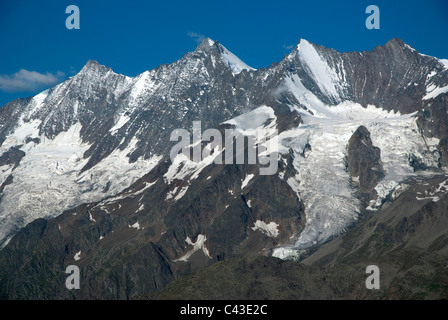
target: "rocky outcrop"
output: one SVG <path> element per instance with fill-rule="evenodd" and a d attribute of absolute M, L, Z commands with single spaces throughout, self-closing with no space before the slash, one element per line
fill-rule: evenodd
<path fill-rule="evenodd" d="M 358 185 L 361 192 L 371 196 L 377 183 L 384 175 L 381 159 L 381 152 L 379 148 L 374 146 L 370 137 L 370 133 L 365 126 L 360 126 L 353 134 L 349 141 L 347 146 L 346 165 L 347 169 L 356 185 Z"/>

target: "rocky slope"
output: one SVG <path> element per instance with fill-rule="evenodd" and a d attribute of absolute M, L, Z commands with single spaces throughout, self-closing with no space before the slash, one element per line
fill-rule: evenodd
<path fill-rule="evenodd" d="M 134 299 L 309 299 L 444 299 L 448 299 L 448 219 L 447 175 L 419 181 L 380 212 L 365 219 L 343 235 L 321 246 L 300 263 L 276 259 L 271 257 L 239 257 L 218 263 L 173 282 L 161 291 L 152 295 L 139 296 Z M 380 271 L 379 289 L 367 289 L 365 284 L 368 275 L 365 268 L 370 265 L 377 265 Z"/>

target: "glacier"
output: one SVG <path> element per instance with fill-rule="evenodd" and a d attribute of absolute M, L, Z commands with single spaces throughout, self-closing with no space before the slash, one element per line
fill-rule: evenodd
<path fill-rule="evenodd" d="M 321 102 L 317 106 L 307 105 L 310 109 L 315 108 L 317 116 L 302 109 L 296 109 L 302 115 L 304 123 L 297 128 L 280 134 L 278 139 L 284 148 L 294 150 L 294 164 L 297 174 L 287 182 L 305 204 L 306 223 L 305 228 L 291 246 L 281 246 L 273 250 L 273 256 L 284 259 L 298 259 L 305 249 L 322 243 L 344 232 L 358 220 L 361 210 L 377 211 L 388 195 L 394 193 L 395 197 L 404 191 L 405 181 L 424 173 L 415 172 L 408 159 L 411 154 L 425 162 L 428 167 L 437 168 L 440 155 L 437 150 L 438 138 L 429 139 L 422 136 L 416 123 L 415 113 L 403 115 L 381 109 L 371 105 L 365 108 L 356 103 L 346 101 L 336 106 L 324 106 Z M 366 126 L 370 132 L 373 145 L 380 148 L 382 160 L 386 175 L 376 186 L 377 196 L 367 208 L 361 208 L 353 186 L 357 182 L 352 180 L 345 166 L 346 147 L 351 136 L 361 124 Z M 306 156 L 302 156 L 306 143 L 312 147 Z"/>

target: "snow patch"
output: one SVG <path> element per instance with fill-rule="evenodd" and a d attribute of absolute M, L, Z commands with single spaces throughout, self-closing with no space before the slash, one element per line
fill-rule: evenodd
<path fill-rule="evenodd" d="M 254 223 L 254 227 L 250 228 L 255 231 L 258 230 L 267 235 L 269 237 L 276 237 L 279 235 L 278 224 L 274 222 L 271 222 L 267 224 L 264 221 L 258 220 Z"/>
<path fill-rule="evenodd" d="M 436 98 L 438 95 L 443 94 L 448 92 L 448 85 L 441 87 L 437 87 L 433 84 L 431 84 L 431 85 L 427 87 L 426 93 L 427 93 L 423 98 L 423 100 L 427 100 Z"/>
<path fill-rule="evenodd" d="M 132 225 L 128 225 L 129 227 L 130 228 L 134 228 L 138 230 L 140 229 L 140 226 L 138 221 L 136 222 Z"/>
<path fill-rule="evenodd" d="M 416 199 L 416 200 L 420 201 L 425 200 L 433 200 L 431 201 L 436 202 L 440 200 L 440 198 L 436 196 L 432 197 L 427 197 L 421 198 L 417 196 Z"/>
<path fill-rule="evenodd" d="M 138 208 L 137 212 L 143 211 L 145 209 L 145 205 L 144 204 L 140 204 L 139 208 Z"/>
<path fill-rule="evenodd" d="M 242 179 L 241 190 L 242 190 L 247 186 L 250 181 L 254 176 L 254 174 L 247 174 L 245 178 L 246 179 Z"/>
<path fill-rule="evenodd" d="M 205 256 L 209 257 L 211 259 L 210 253 L 209 252 L 205 245 L 205 243 L 207 239 L 205 235 L 199 234 L 197 237 L 196 242 L 192 242 L 192 240 L 188 236 L 185 241 L 185 242 L 190 245 L 194 247 L 183 256 L 175 260 L 174 261 L 174 262 L 183 261 L 187 262 L 190 257 L 197 251 L 202 250 Z"/>
<path fill-rule="evenodd" d="M 174 201 L 177 201 L 182 198 L 185 194 L 189 187 L 190 186 L 184 186 L 179 189 L 179 187 L 175 187 L 174 189 L 167 193 L 167 195 L 165 199 L 166 201 L 171 199 L 174 198 Z"/>
<path fill-rule="evenodd" d="M 443 65 L 446 70 L 448 70 L 448 59 L 438 59 L 441 64 Z"/>
<path fill-rule="evenodd" d="M 74 260 L 77 261 L 81 259 L 80 254 L 81 256 L 81 251 L 77 252 L 74 256 Z"/>
<path fill-rule="evenodd" d="M 135 196 L 139 195 L 141 194 L 155 184 L 158 180 L 158 179 L 152 182 L 144 182 L 145 184 L 145 186 L 141 189 L 137 191 L 130 193 L 130 195 Z"/>
<path fill-rule="evenodd" d="M 144 99 L 150 94 L 154 93 L 157 89 L 159 85 L 152 79 L 155 71 L 146 71 L 132 79 L 130 92 L 129 99 L 129 103 L 131 106 L 138 107 L 141 100 Z"/>
<path fill-rule="evenodd" d="M 221 156 L 221 153 L 218 145 L 214 150 L 213 155 L 212 153 L 208 156 L 198 162 L 192 161 L 188 157 L 181 153 L 177 155 L 170 166 L 167 171 L 164 175 L 165 183 L 169 184 L 174 180 L 185 180 L 188 176 L 188 180 L 192 180 L 196 179 L 204 168 L 213 163 L 216 157 Z"/>
<path fill-rule="evenodd" d="M 230 69 L 234 75 L 239 73 L 244 70 L 255 70 L 255 69 L 249 66 L 242 61 L 235 55 L 228 50 L 223 46 L 221 44 L 221 48 L 220 53 L 222 58 L 225 63 Z"/>
<path fill-rule="evenodd" d="M 126 114 L 121 114 L 118 119 L 114 126 L 108 131 L 113 135 L 115 135 L 119 129 L 125 125 L 130 119 L 130 116 Z"/>
<path fill-rule="evenodd" d="M 253 134 L 257 128 L 265 128 L 264 124 L 267 124 L 276 118 L 274 111 L 271 107 L 265 106 L 261 106 L 257 108 L 248 112 L 226 121 L 222 124 L 230 124 L 235 126 L 238 131 L 246 135 Z"/>

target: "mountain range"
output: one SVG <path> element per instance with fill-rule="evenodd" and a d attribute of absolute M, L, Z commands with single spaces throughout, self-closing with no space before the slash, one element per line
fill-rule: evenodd
<path fill-rule="evenodd" d="M 448 61 L 421 54 L 397 37 L 371 51 L 339 52 L 301 39 L 295 48 L 279 62 L 258 70 L 250 67 L 217 41 L 206 39 L 177 61 L 129 78 L 90 59 L 78 74 L 32 97 L 17 99 L 0 108 L 0 297 L 6 299 L 39 299 L 234 298 L 448 298 L 448 222 L 447 218 L 448 110 Z M 236 132 L 235 138 L 216 150 L 212 140 L 190 141 L 187 145 L 209 155 L 197 161 L 184 153 L 170 154 L 176 142 L 170 136 L 179 129 L 193 133 L 198 120 L 202 130 L 215 129 L 214 133 Z M 365 289 L 365 266 L 375 264 L 381 269 L 382 290 Z M 81 271 L 80 290 L 68 290 L 65 285 L 67 265 L 77 265 Z M 265 152 L 256 162 L 237 161 L 238 153 L 249 154 L 254 147 Z M 262 132 L 253 145 L 238 145 L 237 137 L 247 137 Z M 261 174 L 268 158 L 275 163 L 275 174 Z M 217 163 L 218 157 L 236 161 Z"/>

